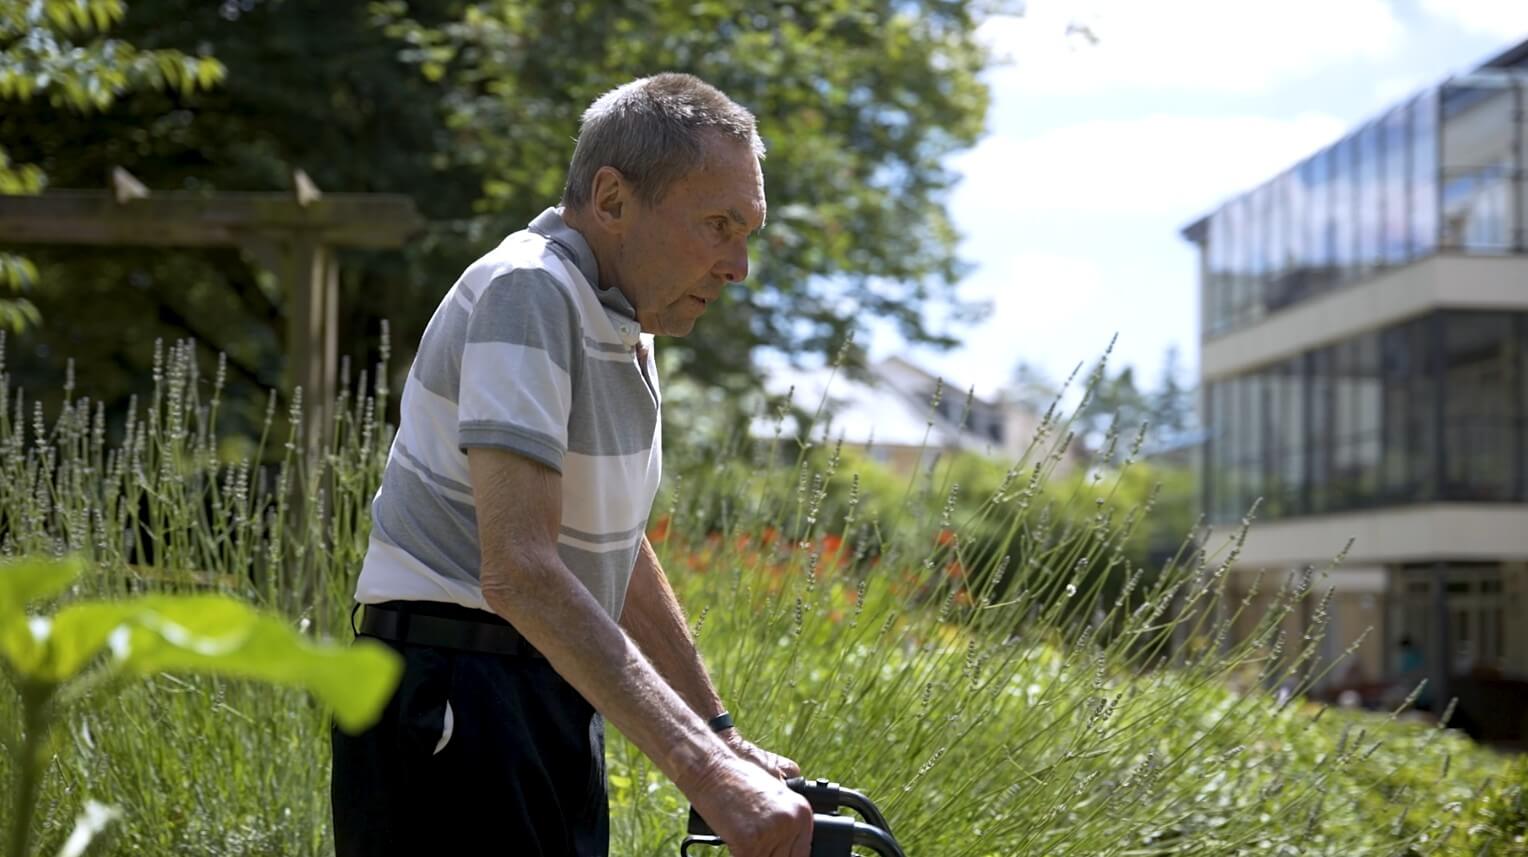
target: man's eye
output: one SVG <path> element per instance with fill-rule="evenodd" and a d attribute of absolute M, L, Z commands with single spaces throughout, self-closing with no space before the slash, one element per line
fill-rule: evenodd
<path fill-rule="evenodd" d="M 718 218 L 712 221 L 713 231 L 719 235 L 726 233 L 727 224 L 725 220 Z"/>

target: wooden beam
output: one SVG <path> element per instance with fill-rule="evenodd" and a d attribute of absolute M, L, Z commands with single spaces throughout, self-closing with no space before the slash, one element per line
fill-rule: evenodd
<path fill-rule="evenodd" d="M 0 244 L 60 244 L 138 246 L 239 246 L 253 235 L 272 230 L 301 232 L 317 242 L 335 247 L 390 248 L 401 246 L 425 225 L 410 197 L 404 195 L 325 193 L 304 205 L 290 193 L 251 193 L 219 192 L 214 195 L 185 192 L 157 192 L 120 203 L 111 191 L 53 190 L 37 196 L 0 195 Z"/>
<path fill-rule="evenodd" d="M 304 399 L 304 435 L 310 450 L 327 441 L 337 388 L 339 278 L 335 249 L 348 247 L 382 249 L 399 247 L 425 225 L 410 197 L 392 194 L 324 194 L 300 169 L 294 173 L 294 193 L 235 193 L 151 192 L 120 167 L 112 174 L 112 191 L 56 190 L 33 196 L 0 195 L 0 244 L 41 244 L 188 247 L 240 246 L 281 280 L 286 296 L 287 390 L 302 387 Z"/>

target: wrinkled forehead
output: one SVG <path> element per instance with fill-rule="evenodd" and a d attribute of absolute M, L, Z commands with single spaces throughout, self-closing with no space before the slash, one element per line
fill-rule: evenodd
<path fill-rule="evenodd" d="M 747 143 L 718 135 L 709 135 L 702 163 L 693 175 L 697 201 L 706 206 L 726 211 L 736 219 L 741 219 L 750 230 L 762 227 L 766 214 L 766 204 L 761 163 Z"/>

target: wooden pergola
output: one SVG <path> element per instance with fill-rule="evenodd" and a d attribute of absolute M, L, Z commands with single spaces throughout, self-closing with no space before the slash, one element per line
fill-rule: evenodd
<path fill-rule="evenodd" d="M 239 247 L 279 278 L 288 301 L 286 389 L 303 389 L 305 434 L 311 444 L 321 440 L 330 423 L 337 384 L 338 356 L 338 267 L 335 251 L 341 248 L 389 249 L 401 246 L 425 224 L 410 197 L 394 194 L 334 194 L 321 192 L 301 170 L 294 171 L 291 193 L 219 192 L 151 192 L 123 169 L 112 171 L 110 190 L 52 190 L 33 196 L 0 195 L 0 244 L 198 247 Z"/>

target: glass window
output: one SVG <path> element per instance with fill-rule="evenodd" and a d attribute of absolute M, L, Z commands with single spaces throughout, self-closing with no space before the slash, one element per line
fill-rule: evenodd
<path fill-rule="evenodd" d="M 1332 509 L 1352 508 L 1357 497 L 1358 458 L 1357 451 L 1357 398 L 1353 379 L 1356 361 L 1356 342 L 1348 341 L 1334 346 L 1330 371 L 1330 379 L 1332 400 L 1331 453 L 1329 476 L 1331 481 L 1329 498 Z"/>
<path fill-rule="evenodd" d="M 1240 466 L 1246 434 L 1242 411 L 1241 395 L 1244 385 L 1241 378 L 1225 381 L 1227 423 L 1225 435 L 1227 446 L 1225 479 L 1226 497 L 1222 512 L 1224 520 L 1233 520 L 1240 514 L 1242 483 Z"/>
<path fill-rule="evenodd" d="M 1308 430 L 1306 447 L 1308 459 L 1308 494 L 1312 513 L 1328 511 L 1335 507 L 1332 501 L 1332 437 L 1333 421 L 1332 348 L 1324 348 L 1305 354 L 1308 395 Z"/>
<path fill-rule="evenodd" d="M 1229 256 L 1225 208 L 1222 207 L 1210 215 L 1207 226 L 1206 245 L 1204 249 L 1205 263 L 1201 305 L 1205 314 L 1203 325 L 1207 335 L 1214 336 L 1225 330 L 1226 315 L 1224 302 L 1228 293 L 1227 260 Z"/>
<path fill-rule="evenodd" d="M 1425 329 L 1421 320 L 1386 329 L 1380 336 L 1380 348 L 1383 395 L 1384 432 L 1380 494 L 1383 499 L 1403 502 L 1417 499 L 1431 460 L 1431 414 L 1422 411 L 1418 387 L 1432 382 L 1425 370 L 1424 351 L 1428 343 L 1423 336 Z"/>
<path fill-rule="evenodd" d="M 1305 162 L 1302 166 L 1306 199 L 1304 209 L 1304 223 L 1306 227 L 1306 240 L 1304 252 L 1308 293 L 1319 293 L 1331 279 L 1331 234 L 1330 197 L 1328 184 L 1330 150 L 1325 150 Z"/>
<path fill-rule="evenodd" d="M 1210 385 L 1211 445 L 1210 453 L 1211 465 L 1206 479 L 1211 504 L 1208 509 L 1214 521 L 1225 521 L 1228 517 L 1227 512 L 1229 460 L 1230 424 L 1228 401 L 1228 385 L 1224 381 Z"/>
<path fill-rule="evenodd" d="M 1288 172 L 1282 179 L 1282 186 L 1284 237 L 1283 246 L 1284 262 L 1282 267 L 1289 282 L 1303 281 L 1297 276 L 1303 265 L 1307 232 L 1303 225 L 1307 216 L 1305 186 L 1301 173 L 1296 169 Z M 1299 287 L 1291 285 L 1285 288 L 1295 301 L 1305 296 Z"/>
<path fill-rule="evenodd" d="M 1350 136 L 1338 142 L 1332 152 L 1330 189 L 1332 197 L 1332 248 L 1334 265 L 1338 281 L 1347 279 L 1354 274 L 1356 243 L 1356 231 L 1354 154 L 1356 150 L 1356 140 Z"/>
<path fill-rule="evenodd" d="M 1420 96 L 1413 106 L 1411 165 L 1411 252 L 1415 258 L 1430 253 L 1436 248 L 1438 227 L 1438 189 L 1437 178 L 1439 166 L 1437 154 L 1437 132 L 1438 91 L 1434 88 Z"/>
<path fill-rule="evenodd" d="M 1304 481 L 1304 387 L 1300 360 L 1296 359 L 1276 366 L 1269 373 L 1269 401 L 1271 429 L 1269 433 L 1269 484 L 1267 492 L 1270 516 L 1298 514 L 1304 511 L 1302 496 Z"/>
<path fill-rule="evenodd" d="M 1290 174 L 1286 173 L 1268 184 L 1268 286 L 1264 296 L 1264 305 L 1269 311 L 1291 306 L 1287 291 L 1288 255 L 1288 245 L 1290 241 Z"/>
<path fill-rule="evenodd" d="M 1518 380 L 1516 409 L 1517 421 L 1516 442 L 1519 470 L 1516 499 L 1522 502 L 1528 502 L 1528 313 L 1517 313 L 1517 374 Z"/>
<path fill-rule="evenodd" d="M 1516 441 L 1519 469 L 1516 499 L 1522 502 L 1528 502 L 1528 313 L 1517 313 L 1517 375 L 1518 379 L 1516 408 L 1517 422 Z"/>
<path fill-rule="evenodd" d="M 1214 486 L 1213 490 L 1215 502 L 1212 512 L 1216 520 L 1224 522 L 1231 519 L 1234 505 L 1232 478 L 1233 447 L 1234 443 L 1233 430 L 1232 381 L 1227 380 L 1216 383 L 1214 436 L 1217 445 L 1214 451 L 1215 463 Z"/>
<path fill-rule="evenodd" d="M 1354 342 L 1353 363 L 1349 382 L 1352 388 L 1354 422 L 1349 437 L 1354 449 L 1356 500 L 1359 505 L 1372 505 L 1378 494 L 1383 418 L 1383 390 L 1380 372 L 1379 339 L 1378 334 L 1370 333 L 1360 337 Z"/>
<path fill-rule="evenodd" d="M 1227 269 L 1228 275 L 1228 286 L 1224 303 L 1224 330 L 1234 329 L 1240 325 L 1240 308 L 1245 301 L 1248 285 L 1249 234 L 1247 220 L 1247 197 L 1243 196 L 1231 201 L 1226 207 L 1227 219 L 1228 251 Z"/>
<path fill-rule="evenodd" d="M 1515 222 L 1511 223 L 1515 236 L 1515 251 L 1521 253 L 1528 253 L 1528 78 L 1519 76 L 1514 79 L 1516 89 L 1515 98 L 1518 108 L 1515 112 L 1517 124 L 1514 134 L 1520 145 L 1516 154 L 1515 165 L 1517 171 L 1515 217 Z"/>
<path fill-rule="evenodd" d="M 1240 324 L 1245 325 L 1260 319 L 1266 282 L 1270 266 L 1269 242 L 1270 210 L 1269 204 L 1271 193 L 1268 185 L 1262 185 L 1248 195 L 1247 226 L 1250 253 L 1247 286 L 1238 316 Z"/>
<path fill-rule="evenodd" d="M 1265 396 L 1265 375 L 1258 373 L 1245 377 L 1246 415 L 1247 436 L 1242 465 L 1244 475 L 1243 496 L 1241 510 L 1244 514 L 1257 499 L 1265 494 L 1264 476 L 1266 469 L 1267 410 Z"/>
<path fill-rule="evenodd" d="M 1361 271 L 1369 271 L 1379 263 L 1383 197 L 1381 193 L 1381 181 L 1382 154 L 1380 145 L 1383 138 L 1381 123 L 1374 122 L 1363 127 L 1357 134 L 1357 175 L 1358 265 Z"/>
<path fill-rule="evenodd" d="M 1511 241 L 1508 207 L 1512 185 L 1509 165 L 1497 165 L 1448 171 L 1443 186 L 1444 247 L 1473 251 L 1498 252 L 1508 249 Z"/>
<path fill-rule="evenodd" d="M 1409 176 L 1407 150 L 1410 139 L 1411 110 L 1409 105 L 1392 111 L 1383 121 L 1384 136 L 1382 255 L 1384 263 L 1391 265 L 1402 264 L 1408 260 L 1409 219 L 1408 214 L 1409 205 L 1408 184 Z"/>
<path fill-rule="evenodd" d="M 1286 230 L 1287 220 L 1286 176 L 1279 176 L 1265 187 L 1265 203 L 1267 207 L 1267 260 L 1268 266 L 1264 297 L 1264 307 L 1270 311 L 1287 306 L 1288 301 L 1284 292 Z"/>
<path fill-rule="evenodd" d="M 1515 493 L 1513 474 L 1516 462 L 1517 415 L 1512 391 L 1518 387 L 1515 324 L 1511 314 L 1480 312 L 1453 312 L 1444 314 L 1443 347 L 1443 433 L 1444 476 L 1443 497 L 1454 500 L 1507 500 Z"/>
<path fill-rule="evenodd" d="M 1443 200 L 1443 246 L 1478 252 L 1500 252 L 1510 248 L 1513 242 L 1512 196 L 1514 191 L 1515 98 L 1512 89 L 1499 84 L 1468 81 L 1447 85 L 1441 90 Z"/>
<path fill-rule="evenodd" d="M 1216 394 L 1218 385 L 1212 382 L 1206 382 L 1202 388 L 1204 422 L 1205 434 L 1199 453 L 1200 469 L 1200 500 L 1202 510 L 1209 515 L 1211 522 L 1219 521 L 1219 517 L 1217 504 L 1216 475 L 1219 469 L 1218 465 L 1217 452 L 1220 445 L 1217 435 L 1222 426 L 1218 421 L 1218 412 L 1216 408 Z"/>
<path fill-rule="evenodd" d="M 1261 496 L 1266 518 L 1333 512 L 1382 504 L 1432 501 L 1523 501 L 1528 490 L 1528 312 L 1454 311 L 1436 313 L 1322 348 L 1259 371 L 1206 386 L 1211 433 L 1206 447 L 1205 508 L 1217 523 L 1234 522 Z"/>

